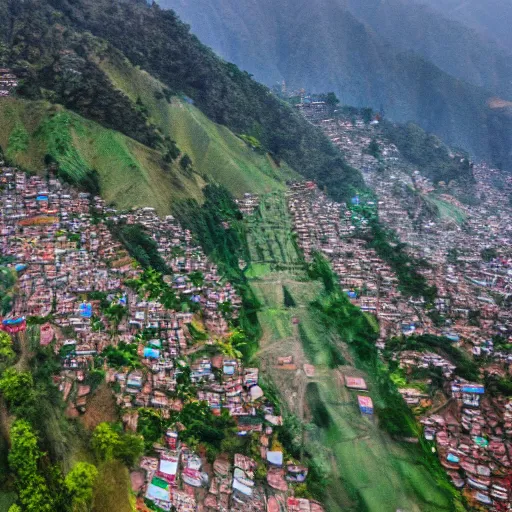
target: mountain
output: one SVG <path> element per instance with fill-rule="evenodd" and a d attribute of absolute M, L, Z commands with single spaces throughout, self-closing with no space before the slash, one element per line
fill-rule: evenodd
<path fill-rule="evenodd" d="M 436 9 L 443 14 L 474 29 L 488 38 L 498 42 L 501 46 L 509 51 L 512 45 L 512 34 L 510 28 L 510 21 L 512 18 L 512 3 L 508 0 L 485 0 L 485 2 L 478 0 L 415 0 L 419 3 L 425 4 Z"/>
<path fill-rule="evenodd" d="M 459 22 L 446 18 L 428 6 L 403 0 L 344 0 L 349 11 L 381 36 L 402 51 L 412 51 L 433 63 L 443 71 L 455 77 L 481 87 L 497 95 L 508 99 L 512 98 L 512 54 L 505 51 L 495 43 L 487 39 Z"/>
<path fill-rule="evenodd" d="M 161 0 L 161 5 L 175 9 L 205 43 L 210 45 L 224 58 L 234 62 L 268 84 L 284 79 L 292 87 L 302 87 L 315 92 L 335 91 L 342 103 L 383 110 L 390 119 L 400 122 L 415 121 L 428 131 L 434 132 L 450 144 L 462 147 L 479 157 L 504 162 L 510 167 L 507 156 L 495 155 L 491 143 L 497 136 L 491 118 L 497 113 L 489 111 L 488 102 L 494 96 L 510 98 L 512 71 L 509 60 L 503 51 L 465 28 L 436 14 L 433 10 L 424 8 L 428 16 L 424 27 L 424 15 L 418 15 L 404 2 L 393 0 L 385 3 L 377 0 L 368 2 L 346 1 L 262 0 L 255 5 L 247 0 L 224 0 L 220 2 L 209 0 Z"/>
<path fill-rule="evenodd" d="M 339 154 L 322 133 L 307 122 L 296 112 L 235 66 L 222 61 L 198 40 L 172 12 L 162 12 L 156 5 L 151 7 L 144 0 L 46 0 L 30 0 L 23 3 L 3 0 L 0 5 L 4 13 L 0 20 L 2 62 L 18 70 L 23 79 L 16 96 L 26 100 L 59 104 L 84 118 L 121 133 L 171 161 L 176 160 L 176 151 L 191 152 L 193 170 L 204 180 L 213 180 L 225 185 L 236 195 L 247 191 L 260 192 L 293 175 L 291 168 L 308 178 L 316 179 L 340 199 L 364 185 L 360 174 L 345 164 Z M 202 133 L 202 148 L 190 144 L 191 130 Z M 243 137 L 254 142 L 255 148 L 242 141 Z M 149 179 L 142 172 L 139 179 Z"/>

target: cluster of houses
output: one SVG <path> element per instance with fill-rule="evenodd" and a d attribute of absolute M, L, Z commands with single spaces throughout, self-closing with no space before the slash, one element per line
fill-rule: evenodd
<path fill-rule="evenodd" d="M 112 388 L 128 429 L 137 430 L 139 408 L 156 409 L 165 418 L 182 409 L 185 402 L 176 393 L 178 379 L 187 369 L 194 399 L 207 404 L 215 415 L 226 409 L 234 419 L 238 436 L 258 436 L 259 464 L 263 464 L 264 474 L 255 479 L 256 461 L 237 453 L 233 460 L 219 457 L 212 466 L 179 440 L 179 429 L 167 432 L 164 446 L 155 446 L 155 456 L 142 458 L 139 478 L 134 479 L 134 488 L 142 498 L 151 501 L 162 510 L 194 511 L 199 510 L 231 510 L 260 511 L 280 509 L 322 511 L 320 504 L 293 497 L 293 486 L 307 480 L 307 469 L 285 459 L 282 449 L 272 447 L 273 430 L 283 422 L 267 401 L 259 384 L 259 369 L 244 366 L 236 355 L 223 355 L 216 343 L 232 335 L 229 320 L 237 317 L 241 301 L 231 284 L 223 279 L 187 231 L 173 217 L 159 218 L 151 207 L 122 213 L 108 207 L 101 199 L 68 187 L 50 173 L 45 177 L 28 175 L 14 168 L 0 167 L 0 241 L 2 253 L 17 274 L 17 291 L 12 310 L 2 321 L 2 328 L 24 335 L 27 323 L 38 326 L 40 345 L 52 347 L 61 358 L 61 371 L 56 380 L 68 405 L 67 414 L 73 418 L 86 411 L 93 388 L 88 376 L 92 368 L 103 369 Z M 169 270 L 162 278 L 182 302 L 177 309 L 167 309 L 160 301 L 132 285 L 143 277 L 142 269 L 112 233 L 111 224 L 124 226 L 137 225 L 154 241 L 158 253 Z M 126 351 L 132 359 L 130 364 L 102 357 L 112 350 Z"/>
<path fill-rule="evenodd" d="M 306 479 L 307 469 L 293 464 L 284 464 L 281 451 L 267 452 L 264 469 L 267 476 L 263 479 L 255 473 L 258 471 L 258 462 L 252 458 L 236 452 L 231 459 L 224 455 L 218 456 L 211 465 L 190 450 L 185 443 L 180 443 L 177 432 L 168 432 L 166 438 L 167 445 L 156 447 L 156 457 L 143 457 L 139 468 L 144 475 L 144 498 L 164 510 L 171 510 L 173 506 L 179 511 L 190 512 L 200 510 L 207 512 L 219 511 L 260 512 L 277 512 L 284 510 L 291 512 L 323 512 L 322 506 L 317 502 L 291 496 L 287 493 L 289 483 L 301 483 Z"/>
<path fill-rule="evenodd" d="M 421 272 L 438 290 L 437 308 L 440 314 L 452 320 L 454 324 L 451 330 L 457 332 L 464 341 L 471 343 L 476 355 L 490 355 L 501 361 L 510 363 L 509 355 L 499 352 L 495 356 L 489 342 L 493 335 L 503 335 L 510 331 L 510 310 L 507 298 L 510 294 L 512 274 L 510 270 L 512 221 L 509 204 L 509 196 L 512 189 L 511 179 L 507 174 L 481 163 L 472 163 L 472 171 L 475 181 L 471 195 L 478 200 L 464 205 L 457 197 L 460 187 L 455 183 L 440 183 L 436 186 L 401 156 L 396 146 L 384 138 L 377 122 L 364 123 L 362 119 L 339 116 L 328 118 L 314 120 L 340 149 L 349 163 L 361 170 L 366 182 L 376 193 L 378 198 L 377 207 L 380 221 L 394 230 L 413 256 L 426 259 L 433 266 Z M 367 150 L 373 140 L 380 148 L 378 158 Z M 482 328 L 468 331 L 468 327 L 478 327 Z M 480 319 L 475 323 L 475 313 Z M 429 332 L 436 326 L 429 325 Z M 453 154 L 454 159 L 463 156 Z M 485 257 L 486 252 L 493 257 Z"/>
<path fill-rule="evenodd" d="M 421 301 L 404 300 L 396 290 L 397 281 L 390 269 L 357 237 L 356 230 L 361 233 L 361 220 L 357 219 L 360 197 L 356 197 L 346 205 L 336 205 L 313 187 L 302 183 L 292 186 L 289 202 L 301 246 L 307 255 L 314 250 L 320 250 L 330 259 L 344 289 L 353 303 L 377 316 L 381 331 L 380 348 L 384 348 L 386 339 L 394 335 L 433 334 L 444 337 L 479 361 L 482 371 L 504 379 L 510 379 L 512 356 L 510 345 L 512 330 L 509 302 L 511 279 L 511 217 L 508 197 L 512 189 L 512 179 L 502 172 L 482 164 L 472 163 L 475 203 L 463 204 L 457 198 L 457 184 L 434 184 L 406 161 L 395 146 L 382 137 L 378 122 L 366 123 L 360 118 L 328 118 L 325 111 L 314 114 L 309 110 L 306 117 L 322 128 L 351 164 L 361 170 L 366 182 L 376 193 L 376 207 L 380 221 L 395 231 L 413 257 L 426 259 L 431 266 L 421 271 L 429 283 L 437 287 L 439 293 L 434 305 L 441 319 L 434 323 L 425 313 Z M 484 395 L 482 385 L 461 384 L 452 361 L 434 352 L 404 350 L 393 355 L 405 376 L 417 370 L 439 369 L 444 383 L 444 400 L 434 401 L 426 389 L 425 382 L 406 384 L 399 389 L 407 403 L 423 415 L 427 439 L 436 440 L 441 461 L 458 487 L 464 490 L 472 500 L 491 509 L 506 510 L 511 490 L 510 400 Z M 374 155 L 368 150 L 373 140 L 377 143 L 380 155 Z M 478 450 L 470 441 L 478 438 Z M 498 346 L 494 345 L 497 337 L 502 341 Z M 437 414 L 429 415 L 434 406 Z"/>
<path fill-rule="evenodd" d="M 451 385 L 452 402 L 438 414 L 433 414 L 423 419 L 425 437 L 429 440 L 434 441 L 441 464 L 446 470 L 454 485 L 463 491 L 469 501 L 476 505 L 483 505 L 494 510 L 507 510 L 511 499 L 512 469 L 512 445 L 510 441 L 512 422 L 512 400 L 503 398 L 493 398 L 487 395 L 483 386 L 458 380 L 454 380 Z"/>
<path fill-rule="evenodd" d="M 393 336 L 423 331 L 425 320 L 420 307 L 422 303 L 416 304 L 402 295 L 398 288 L 398 281 L 390 266 L 379 257 L 374 250 L 368 247 L 365 241 L 355 237 L 356 227 L 353 222 L 354 213 L 348 206 L 333 202 L 311 182 L 292 183 L 288 196 L 288 205 L 292 216 L 299 247 L 304 251 L 306 259 L 310 259 L 313 251 L 319 251 L 331 261 L 333 269 L 339 277 L 341 286 L 353 304 L 359 307 L 364 311 L 374 314 L 379 320 L 382 340 Z"/>
<path fill-rule="evenodd" d="M 19 82 L 17 77 L 14 73 L 10 68 L 0 68 L 0 98 L 9 96 L 14 89 L 18 86 Z"/>
<path fill-rule="evenodd" d="M 321 512 L 319 503 L 294 496 L 294 486 L 307 480 L 307 469 L 288 459 L 273 441 L 274 429 L 283 422 L 264 397 L 258 369 L 245 367 L 235 351 L 226 352 L 221 343 L 231 335 L 230 320 L 238 316 L 242 300 L 185 229 L 171 216 L 159 218 L 151 207 L 121 212 L 107 206 L 101 199 L 62 184 L 50 171 L 46 177 L 34 176 L 0 165 L 0 251 L 17 276 L 16 293 L 11 312 L 2 319 L 1 329 L 22 334 L 28 324 L 38 325 L 41 346 L 51 346 L 61 358 L 62 367 L 58 380 L 70 417 L 86 412 L 92 389 L 88 371 L 98 367 L 106 371 L 127 428 L 136 429 L 139 408 L 157 409 L 165 419 L 182 410 L 184 402 L 177 394 L 178 379 L 186 370 L 196 400 L 206 403 L 216 416 L 226 409 L 235 420 L 238 436 L 257 436 L 259 457 L 219 455 L 212 465 L 179 440 L 180 427 L 167 432 L 164 445 L 156 445 L 154 455 L 142 459 L 135 491 L 162 510 L 195 511 L 219 510 Z M 358 167 L 377 196 L 357 195 L 345 204 L 334 202 L 311 181 L 290 184 L 285 201 L 291 216 L 297 243 L 308 262 L 317 251 L 323 254 L 331 263 L 350 302 L 378 319 L 380 331 L 378 347 L 384 350 L 390 337 L 429 334 L 442 336 L 480 362 L 481 370 L 503 379 L 511 378 L 512 311 L 509 304 L 512 287 L 512 220 L 507 196 L 512 192 L 512 178 L 482 164 L 473 164 L 475 204 L 462 204 L 456 197 L 457 184 L 435 185 L 403 159 L 396 147 L 380 136 L 378 119 L 366 124 L 360 117 L 326 119 L 331 109 L 324 102 L 311 101 L 298 107 L 309 120 L 321 126 L 353 166 Z M 507 510 L 512 482 L 512 402 L 456 376 L 456 365 L 442 352 L 397 349 L 391 358 L 405 377 L 433 369 L 442 380 L 442 401 L 432 399 L 422 382 L 398 386 L 406 402 L 422 417 L 426 439 L 434 442 L 441 462 L 453 482 L 471 500 L 492 510 Z M 431 263 L 421 271 L 430 284 L 437 286 L 436 317 L 426 314 L 424 300 L 403 296 L 393 269 L 362 238 L 373 215 L 395 231 L 411 255 Z M 162 279 L 181 303 L 166 308 L 164 299 L 144 292 L 132 284 L 145 277 L 142 269 L 114 235 L 113 225 L 123 228 L 137 225 L 151 239 L 167 269 Z M 362 414 L 373 414 L 373 404 L 363 379 L 349 378 L 345 386 L 359 391 L 358 401 Z M 244 214 L 252 215 L 260 205 L 260 196 L 247 194 L 236 203 Z M 9 70 L 0 69 L 0 95 L 17 80 Z M 133 359 L 131 364 L 117 364 L 103 355 L 115 350 Z M 276 361 L 281 369 L 296 369 L 292 356 Z M 306 374 L 314 375 L 314 366 L 305 365 Z"/>

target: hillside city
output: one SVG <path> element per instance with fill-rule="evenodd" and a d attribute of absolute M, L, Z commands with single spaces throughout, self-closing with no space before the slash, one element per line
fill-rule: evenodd
<path fill-rule="evenodd" d="M 144 435 L 144 452 L 130 472 L 130 481 L 138 510 L 217 511 L 321 512 L 325 507 L 304 490 L 310 476 L 308 465 L 284 446 L 279 434 L 286 419 L 284 410 L 278 406 L 264 368 L 246 361 L 242 353 L 244 333 L 237 327 L 244 303 L 235 286 L 204 251 L 195 236 L 173 216 L 159 217 L 153 207 L 119 211 L 100 198 L 67 185 L 58 176 L 56 166 L 49 165 L 45 175 L 34 175 L 1 161 L 0 166 L 0 238 L 2 260 L 15 282 L 8 291 L 10 302 L 4 309 L 1 328 L 20 344 L 22 361 L 39 347 L 59 356 L 60 369 L 52 378 L 66 405 L 65 415 L 97 428 L 106 421 L 104 409 L 118 410 L 125 430 Z M 381 132 L 379 120 L 333 113 L 323 101 L 295 107 L 312 123 L 322 129 L 350 165 L 360 170 L 368 187 L 345 203 L 333 201 L 314 181 L 290 181 L 285 191 L 259 195 L 248 193 L 236 202 L 251 235 L 259 218 L 281 198 L 290 221 L 299 259 L 280 265 L 261 250 L 260 261 L 276 271 L 313 263 L 321 254 L 337 276 L 337 284 L 353 306 L 378 322 L 376 343 L 381 363 L 389 368 L 392 379 L 452 483 L 475 509 L 503 511 L 511 509 L 512 463 L 512 401 L 509 387 L 512 367 L 512 217 L 509 199 L 512 189 L 512 177 L 481 162 L 472 162 L 474 204 L 462 201 L 457 183 L 434 184 L 409 162 Z M 366 423 L 378 424 L 372 387 L 361 373 L 345 367 L 342 386 L 354 391 L 352 404 Z M 393 235 L 388 252 L 416 266 L 425 293 L 411 294 L 395 261 L 372 243 L 376 220 Z M 283 354 L 270 354 L 272 369 L 314 383 L 322 367 L 292 352 Z M 208 451 L 192 433 L 190 416 L 218 420 L 218 429 L 228 432 L 221 442 L 209 431 L 215 450 Z M 154 249 L 158 257 L 145 266 L 126 240 L 135 239 L 150 252 Z M 7 96 L 17 83 L 10 69 L 0 69 L 0 96 Z M 240 260 L 240 270 L 251 273 L 251 261 Z M 164 431 L 148 435 L 153 420 Z M 237 437 L 248 441 L 240 452 Z"/>

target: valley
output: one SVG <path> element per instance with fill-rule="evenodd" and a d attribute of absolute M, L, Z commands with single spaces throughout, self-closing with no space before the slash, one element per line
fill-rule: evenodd
<path fill-rule="evenodd" d="M 144 0 L 0 0 L 0 512 L 424 512 L 508 512 L 512 494 L 512 178 L 507 171 L 510 161 L 509 63 L 503 49 L 425 7 L 418 13 L 400 0 L 362 4 L 349 0 L 282 3 L 180 2 L 180 7 L 198 10 L 207 30 L 237 57 L 287 81 L 269 89 L 204 45 L 176 15 Z M 400 44 L 386 39 L 399 32 Z"/>

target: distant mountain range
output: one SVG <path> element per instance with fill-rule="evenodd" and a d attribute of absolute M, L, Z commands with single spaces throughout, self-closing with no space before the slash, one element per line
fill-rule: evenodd
<path fill-rule="evenodd" d="M 292 87 L 303 87 L 315 92 L 335 91 L 343 103 L 383 110 L 389 118 L 401 122 L 412 120 L 443 138 L 446 142 L 463 148 L 475 155 L 512 169 L 510 150 L 512 123 L 508 101 L 512 99 L 512 58 L 503 47 L 488 39 L 483 29 L 479 33 L 466 25 L 454 21 L 441 13 L 440 3 L 431 0 L 431 6 L 417 4 L 404 0 L 248 0 L 160 0 L 160 6 L 174 9 L 201 39 L 227 60 L 235 63 L 269 85 L 284 80 Z M 491 103 L 494 108 L 488 106 L 494 96 L 506 101 Z"/>
<path fill-rule="evenodd" d="M 415 0 L 436 9 L 441 13 L 448 17 L 466 25 L 474 29 L 487 38 L 493 40 L 504 47 L 509 51 L 512 47 L 512 31 L 510 26 L 512 18 L 512 2 L 509 0 Z"/>

